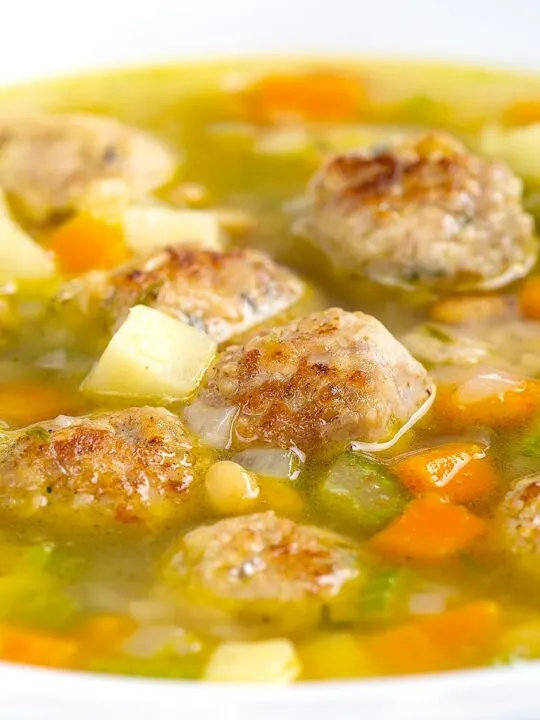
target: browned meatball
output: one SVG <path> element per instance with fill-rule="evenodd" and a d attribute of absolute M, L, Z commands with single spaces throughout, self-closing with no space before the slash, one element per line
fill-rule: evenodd
<path fill-rule="evenodd" d="M 354 274 L 363 274 L 374 280 L 387 284 L 406 286 L 423 285 L 438 289 L 495 288 L 524 275 L 534 262 L 537 251 L 532 218 L 522 210 L 522 183 L 504 163 L 484 160 L 470 154 L 460 142 L 445 133 L 430 133 L 419 137 L 399 138 L 384 148 L 335 155 L 328 160 L 309 185 L 303 209 L 294 226 L 296 232 L 312 238 L 330 257 L 335 264 Z"/>
<path fill-rule="evenodd" d="M 263 513 L 221 520 L 211 525 L 200 527 L 188 533 L 177 546 L 166 570 L 167 579 L 181 601 L 214 608 L 233 618 L 244 627 L 266 628 L 270 633 L 318 622 L 323 606 L 338 602 L 345 597 L 348 588 L 357 587 L 364 577 L 357 547 L 344 537 L 319 528 L 299 524 L 288 519 L 278 517 L 271 511 Z"/>
<path fill-rule="evenodd" d="M 387 442 L 429 402 L 434 392 L 432 382 L 423 368 L 378 320 L 361 312 L 352 313 L 337 309 L 317 313 L 251 339 L 243 346 L 232 346 L 225 350 L 208 373 L 206 385 L 185 414 L 195 432 L 199 431 L 200 418 L 208 419 L 210 412 L 234 408 L 233 444 L 240 446 L 255 442 L 284 447 L 295 445 L 303 451 L 318 450 L 330 441 Z"/>
<path fill-rule="evenodd" d="M 171 177 L 175 169 L 175 158 L 159 141 L 144 133 L 110 118 L 89 115 L 41 113 L 25 117 L 0 117 L 0 185 L 17 198 L 27 214 L 35 221 L 44 221 L 57 214 L 76 209 L 79 203 L 96 184 L 113 181 L 118 182 L 125 196 L 135 198 L 140 197 L 163 184 Z"/>
<path fill-rule="evenodd" d="M 496 540 L 508 552 L 516 558 L 523 567 L 540 575 L 540 474 L 536 474 L 514 482 L 506 494 L 500 505 L 495 525 L 498 533 Z"/>
<path fill-rule="evenodd" d="M 304 285 L 291 271 L 276 264 L 267 256 L 257 251 L 248 249 L 234 249 L 228 252 L 217 252 L 184 246 L 159 251 L 144 259 L 138 259 L 110 272 L 94 272 L 66 285 L 59 297 L 64 300 L 74 300 L 85 310 L 99 309 L 107 313 L 112 327 L 117 327 L 125 318 L 130 307 L 137 304 L 144 304 L 157 309 L 207 332 L 219 343 L 238 333 L 242 332 L 287 309 L 300 299 L 304 291 Z"/>
<path fill-rule="evenodd" d="M 0 513 L 13 518 L 34 518 L 41 521 L 73 523 L 78 526 L 103 520 L 122 523 L 133 521 L 157 521 L 171 515 L 182 502 L 193 477 L 194 458 L 190 441 L 181 420 L 163 408 L 140 407 L 85 417 L 61 417 L 13 434 L 10 440 L 0 446 Z"/>

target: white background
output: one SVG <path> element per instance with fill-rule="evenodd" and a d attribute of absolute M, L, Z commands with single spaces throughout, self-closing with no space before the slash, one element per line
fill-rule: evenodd
<path fill-rule="evenodd" d="M 390 53 L 406 56 L 449 58 L 517 65 L 540 65 L 540 0 L 0 0 L 0 82 L 36 75 L 75 70 L 85 67 L 107 64 L 123 64 L 147 59 L 168 60 L 187 55 L 252 54 L 277 52 L 300 53 Z"/>

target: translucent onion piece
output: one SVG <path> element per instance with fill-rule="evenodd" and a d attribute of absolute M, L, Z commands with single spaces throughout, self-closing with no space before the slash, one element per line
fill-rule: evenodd
<path fill-rule="evenodd" d="M 390 448 L 414 426 L 429 410 L 433 404 L 436 394 L 436 389 L 434 384 L 431 389 L 431 394 L 423 404 L 396 433 L 393 438 L 387 441 L 379 443 L 375 442 L 372 443 L 359 441 L 354 441 L 350 443 L 350 449 L 367 452 L 378 452 L 386 450 Z"/>
<path fill-rule="evenodd" d="M 455 394 L 456 399 L 463 404 L 474 404 L 490 397 L 499 396 L 510 390 L 516 390 L 523 386 L 523 379 L 511 375 L 500 371 L 487 371 L 473 376 L 458 387 Z"/>
<path fill-rule="evenodd" d="M 238 408 L 234 406 L 222 407 L 212 407 L 201 401 L 196 401 L 185 409 L 185 418 L 192 431 L 206 444 L 217 449 L 225 449 L 230 446 L 232 437 L 232 428 L 234 420 L 238 412 Z"/>
<path fill-rule="evenodd" d="M 298 465 L 303 463 L 305 459 L 305 454 L 298 450 L 285 450 L 266 448 L 259 448 L 246 450 L 236 455 L 234 459 L 245 468 L 250 471 L 260 475 L 269 477 L 295 479 L 299 475 L 300 469 Z"/>

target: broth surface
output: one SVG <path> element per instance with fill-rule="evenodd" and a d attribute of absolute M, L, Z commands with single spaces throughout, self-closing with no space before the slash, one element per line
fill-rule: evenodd
<path fill-rule="evenodd" d="M 348 442 L 328 442 L 314 449 L 236 445 L 215 449 L 193 431 L 194 474 L 179 512 L 151 529 L 137 518 L 104 523 L 74 503 L 66 509 L 51 485 L 47 515 L 11 502 L 15 485 L 33 482 L 41 470 L 32 459 L 50 441 L 47 420 L 148 405 L 164 406 L 183 419 L 187 401 L 153 402 L 81 392 L 80 387 L 121 323 L 59 301 L 59 288 L 82 273 L 58 236 L 74 217 L 64 211 L 37 223 L 14 192 L 7 192 L 8 209 L 19 226 L 51 254 L 57 270 L 46 280 L 13 280 L 0 264 L 2 283 L 0 302 L 0 418 L 7 444 L 17 430 L 31 426 L 27 474 L 0 495 L 0 657 L 11 661 L 143 676 L 229 680 L 289 681 L 428 672 L 540 658 L 540 610 L 535 596 L 540 577 L 540 504 L 534 505 L 540 461 L 540 280 L 534 267 L 526 277 L 489 291 L 437 291 L 386 286 L 334 265 L 316 244 L 290 230 L 309 180 L 330 154 L 387 145 L 396 136 L 439 130 L 452 132 L 472 153 L 505 161 L 524 182 L 524 207 L 534 216 L 540 212 L 540 144 L 540 78 L 497 71 L 388 62 L 261 62 L 137 69 L 63 79 L 4 90 L 0 96 L 0 179 L 3 117 L 39 112 L 99 114 L 119 120 L 163 142 L 179 161 L 173 176 L 146 194 L 160 207 L 217 213 L 233 248 L 260 250 L 295 273 L 307 286 L 302 298 L 225 339 L 219 351 L 309 314 L 334 307 L 374 315 L 425 366 L 438 388 L 435 403 L 391 448 L 349 451 Z M 234 561 L 207 558 L 213 542 L 223 543 L 223 557 L 245 540 L 241 517 L 269 512 L 296 523 L 339 534 L 340 539 L 297 538 L 295 526 L 272 535 L 272 556 L 260 558 L 259 538 L 241 568 L 247 579 L 236 594 L 216 587 L 233 580 Z M 232 461 L 252 472 L 258 490 L 237 504 L 210 489 L 223 486 L 219 474 L 211 487 L 208 470 L 219 461 Z M 135 255 L 123 246 L 114 206 L 96 220 L 112 234 L 107 249 L 120 239 L 118 262 L 105 251 L 107 270 L 121 265 Z M 316 589 L 292 586 L 330 546 L 329 569 L 318 570 Z M 253 558 L 269 567 L 278 562 L 270 587 L 251 589 Z M 305 540 L 310 546 L 284 578 L 274 549 L 282 543 L 288 562 Z M 215 522 L 229 522 L 218 539 L 196 534 Z M 530 487 L 514 498 L 507 493 L 517 480 L 533 476 Z M 63 465 L 67 476 L 85 451 L 80 445 Z M 338 575 L 346 590 L 319 600 Z M 236 464 L 224 481 L 228 488 L 241 481 Z M 349 547 L 356 553 L 349 588 Z M 396 525 L 412 512 L 412 528 Z M 103 476 L 98 468 L 92 482 L 99 488 Z M 531 527 L 520 551 L 524 523 Z M 355 496 L 359 477 L 367 491 Z M 76 216 L 93 216 L 91 205 Z M 184 573 L 201 573 L 187 582 Z"/>

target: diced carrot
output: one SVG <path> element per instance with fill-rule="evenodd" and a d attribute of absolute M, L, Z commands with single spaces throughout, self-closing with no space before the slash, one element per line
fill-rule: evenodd
<path fill-rule="evenodd" d="M 529 99 L 516 101 L 507 106 L 503 112 L 503 122 L 507 125 L 525 125 L 540 121 L 540 99 Z"/>
<path fill-rule="evenodd" d="M 521 311 L 527 318 L 535 320 L 540 320 L 540 276 L 536 275 L 528 278 L 523 282 L 518 295 L 518 299 Z"/>
<path fill-rule="evenodd" d="M 293 119 L 301 119 L 305 121 L 322 121 L 331 122 L 351 120 L 358 117 L 366 101 L 366 92 L 359 78 L 353 75 L 329 71 L 316 71 L 297 74 L 284 73 L 265 76 L 249 88 L 247 96 L 252 119 L 259 122 L 270 122 Z"/>
<path fill-rule="evenodd" d="M 397 459 L 392 464 L 392 469 L 406 487 L 414 494 L 433 492 L 447 497 L 451 502 L 459 504 L 482 500 L 491 495 L 497 487 L 497 475 L 491 459 L 486 456 L 486 450 L 481 445 L 473 443 L 449 443 Z"/>
<path fill-rule="evenodd" d="M 51 387 L 35 382 L 25 382 L 21 381 L 0 385 L 0 420 L 4 421 L 13 426 L 22 426 L 53 418 L 61 414 L 68 414 L 77 409 L 77 402 L 67 393 Z"/>
<path fill-rule="evenodd" d="M 500 391 L 476 401 L 465 401 L 459 387 L 440 385 L 438 389 L 434 409 L 435 416 L 439 418 L 443 423 L 458 427 L 471 426 L 486 426 L 498 428 L 510 428 L 526 424 L 535 415 L 540 413 L 540 381 L 532 378 L 524 378 L 513 384 L 509 384 L 507 390 L 501 387 Z"/>
<path fill-rule="evenodd" d="M 471 513 L 464 507 L 451 504 L 437 495 L 430 495 L 413 500 L 400 517 L 372 538 L 371 543 L 373 548 L 380 553 L 394 559 L 411 560 L 433 560 L 451 556 L 465 549 L 485 531 L 485 522 Z"/>
<path fill-rule="evenodd" d="M 452 296 L 440 299 L 434 302 L 429 309 L 429 316 L 433 321 L 455 325 L 461 324 L 481 319 L 510 317 L 512 313 L 512 303 L 510 297 L 499 295 L 465 296 Z"/>
<path fill-rule="evenodd" d="M 104 221 L 88 215 L 79 215 L 68 221 L 54 232 L 49 245 L 56 255 L 61 270 L 67 273 L 80 273 L 95 269 L 106 269 L 114 267 L 123 262 L 128 256 L 127 249 L 119 229 Z"/>
<path fill-rule="evenodd" d="M 0 627 L 0 658 L 7 661 L 58 668 L 74 667 L 78 651 L 78 645 L 74 640 L 63 637 L 14 627 L 3 624 Z"/>
<path fill-rule="evenodd" d="M 81 647 L 82 652 L 96 652 L 105 653 L 115 646 L 120 645 L 136 628 L 136 624 L 134 620 L 126 616 L 105 614 L 93 617 L 84 622 L 76 631 L 75 636 Z"/>
<path fill-rule="evenodd" d="M 478 601 L 438 615 L 405 624 L 367 638 L 363 645 L 378 672 L 394 674 L 448 670 L 477 663 L 488 658 L 501 629 L 501 611 L 496 603 L 488 601 Z"/>

